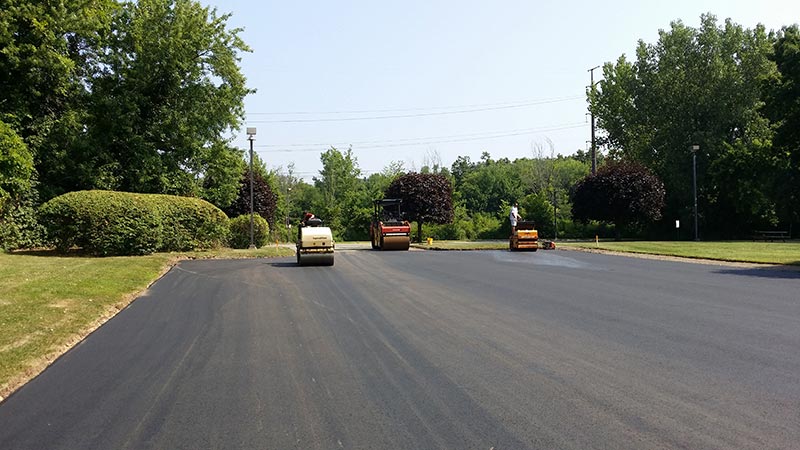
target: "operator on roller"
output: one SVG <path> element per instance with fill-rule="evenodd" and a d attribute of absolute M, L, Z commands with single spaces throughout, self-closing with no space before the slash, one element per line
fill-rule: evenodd
<path fill-rule="evenodd" d="M 307 211 L 303 213 L 303 218 L 302 218 L 298 228 L 298 239 L 300 239 L 301 235 L 301 229 L 306 226 L 308 225 L 309 220 L 316 219 L 316 216 L 312 213 Z"/>
<path fill-rule="evenodd" d="M 313 213 L 309 212 L 304 212 L 303 218 L 301 221 L 301 226 L 306 226 L 308 222 L 310 219 L 314 219 L 316 217 Z"/>
<path fill-rule="evenodd" d="M 517 223 L 521 218 L 518 211 L 518 204 L 519 203 L 515 202 L 511 209 L 509 217 L 509 218 L 511 226 L 512 235 L 516 229 Z"/>

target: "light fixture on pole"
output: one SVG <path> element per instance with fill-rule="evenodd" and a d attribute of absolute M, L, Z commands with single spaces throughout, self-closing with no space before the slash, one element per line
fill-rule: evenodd
<path fill-rule="evenodd" d="M 254 241 L 254 192 L 253 185 L 254 181 L 253 170 L 253 143 L 255 139 L 256 131 L 257 131 L 255 127 L 248 127 L 246 130 L 250 146 L 249 178 L 250 184 L 250 243 L 249 248 L 252 249 L 256 248 Z"/>
<path fill-rule="evenodd" d="M 698 225 L 698 210 L 697 201 L 696 162 L 696 156 L 697 152 L 700 148 L 700 146 L 695 144 L 690 147 L 693 157 L 693 181 L 694 219 L 694 240 L 699 242 Z"/>

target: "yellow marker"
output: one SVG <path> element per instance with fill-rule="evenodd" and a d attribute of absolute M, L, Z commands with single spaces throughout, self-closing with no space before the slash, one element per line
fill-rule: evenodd
<path fill-rule="evenodd" d="M 598 235 L 595 236 L 596 242 L 596 247 L 599 247 L 599 239 Z"/>

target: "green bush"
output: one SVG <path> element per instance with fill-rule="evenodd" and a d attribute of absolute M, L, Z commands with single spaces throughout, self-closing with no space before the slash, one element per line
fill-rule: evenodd
<path fill-rule="evenodd" d="M 227 239 L 228 229 L 228 218 L 221 210 L 205 200 L 195 198 L 150 194 L 156 200 L 155 205 L 161 218 L 163 233 L 161 251 L 183 251 L 196 249 L 211 248 L 222 246 Z"/>
<path fill-rule="evenodd" d="M 34 158 L 31 152 L 25 143 L 8 124 L 0 120 L 0 250 L 6 250 L 37 246 L 40 242 L 40 231 L 35 219 L 35 210 L 33 206 L 36 202 Z"/>
<path fill-rule="evenodd" d="M 232 248 L 241 249 L 248 248 L 250 244 L 250 214 L 245 214 L 229 220 L 229 244 Z M 269 224 L 264 218 L 257 214 L 253 215 L 253 239 L 256 247 L 263 247 L 268 243 L 269 237 Z"/>
<path fill-rule="evenodd" d="M 99 255 L 134 255 L 147 254 L 159 251 L 177 251 L 218 246 L 224 242 L 227 234 L 227 218 L 223 212 L 209 203 L 199 199 L 155 194 L 140 194 L 106 191 L 75 191 L 52 199 L 40 207 L 40 219 L 52 244 L 62 252 L 76 245 L 89 253 Z"/>

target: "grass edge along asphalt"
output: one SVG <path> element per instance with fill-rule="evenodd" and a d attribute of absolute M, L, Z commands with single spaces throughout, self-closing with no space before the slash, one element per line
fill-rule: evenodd
<path fill-rule="evenodd" d="M 0 402 L 17 389 L 38 375 L 59 357 L 127 306 L 180 260 L 212 258 L 222 259 L 276 257 L 294 255 L 294 249 L 287 246 L 268 246 L 260 249 L 248 250 L 220 249 L 200 252 L 164 253 L 142 256 L 100 258 L 57 254 L 47 251 L 0 253 Z"/>

